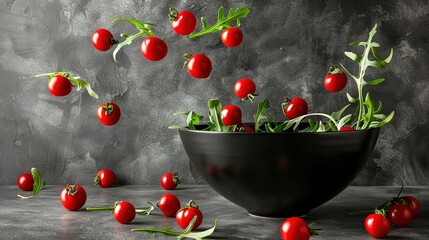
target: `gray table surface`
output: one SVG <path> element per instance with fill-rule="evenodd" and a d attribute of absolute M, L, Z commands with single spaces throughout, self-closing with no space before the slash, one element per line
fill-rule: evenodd
<path fill-rule="evenodd" d="M 59 196 L 62 186 L 48 186 L 35 198 L 26 200 L 18 199 L 16 193 L 23 193 L 15 186 L 0 186 L 0 200 L 2 204 L 0 211 L 0 239 L 175 239 L 161 235 L 151 236 L 151 234 L 131 232 L 131 228 L 142 227 L 159 227 L 174 226 L 174 230 L 179 230 L 174 218 L 165 218 L 157 208 L 150 216 L 137 216 L 131 224 L 126 225 L 118 224 L 110 212 L 67 211 L 60 203 Z M 104 189 L 94 186 L 84 186 L 87 192 L 88 198 L 85 207 L 92 206 L 108 205 L 118 200 L 124 200 L 132 202 L 136 207 L 146 206 L 145 201 L 151 201 L 155 203 L 162 194 L 168 192 L 174 193 L 184 205 L 191 198 L 199 204 L 204 216 L 201 229 L 209 228 L 213 223 L 215 218 L 218 218 L 218 227 L 210 239 L 280 239 L 279 228 L 284 219 L 278 218 L 264 218 L 252 217 L 243 209 L 231 203 L 217 193 L 208 186 L 202 185 L 191 185 L 181 186 L 173 191 L 167 191 L 158 186 L 141 186 L 131 185 Z M 324 229 L 317 235 L 311 239 L 372 239 L 365 231 L 363 223 L 366 215 L 348 215 L 351 211 L 371 208 L 394 196 L 398 191 L 399 187 L 349 187 L 335 198 L 310 212 L 305 218 L 309 222 L 316 222 L 315 227 Z M 420 215 L 406 228 L 392 228 L 387 239 L 429 239 L 429 187 L 406 187 L 402 193 L 412 195 L 420 200 L 422 207 Z"/>

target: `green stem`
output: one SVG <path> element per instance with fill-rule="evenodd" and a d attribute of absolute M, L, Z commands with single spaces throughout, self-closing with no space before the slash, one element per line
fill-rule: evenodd
<path fill-rule="evenodd" d="M 312 116 L 320 116 L 325 117 L 329 119 L 334 123 L 337 128 L 338 128 L 338 124 L 334 118 L 327 114 L 321 113 L 310 113 L 312 114 L 307 114 L 299 117 L 302 118 L 301 120 L 307 117 Z"/>
<path fill-rule="evenodd" d="M 153 228 L 135 228 L 130 230 L 133 232 L 142 232 L 140 231 L 147 232 L 152 234 L 157 233 L 161 233 L 170 236 L 179 236 L 182 234 L 180 233 L 170 231 L 170 228 L 159 229 Z"/>
<path fill-rule="evenodd" d="M 88 207 L 87 206 L 86 211 L 103 211 L 110 210 L 114 210 L 115 207 L 113 206 L 107 206 L 105 207 Z"/>

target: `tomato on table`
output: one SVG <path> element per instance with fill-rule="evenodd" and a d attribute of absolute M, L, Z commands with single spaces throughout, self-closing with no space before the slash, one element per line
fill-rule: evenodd
<path fill-rule="evenodd" d="M 114 209 L 113 212 L 114 217 L 119 223 L 124 224 L 130 223 L 135 217 L 136 215 L 136 211 L 134 206 L 129 202 L 125 201 L 121 201 L 116 204 Z"/>
<path fill-rule="evenodd" d="M 167 190 L 173 190 L 177 187 L 180 182 L 179 174 L 176 172 L 170 172 L 163 174 L 161 178 L 160 179 L 160 183 L 163 188 Z"/>
<path fill-rule="evenodd" d="M 17 184 L 20 189 L 24 191 L 32 191 L 33 189 L 34 181 L 33 177 L 31 173 L 24 173 L 19 176 L 17 180 Z"/>
<path fill-rule="evenodd" d="M 230 27 L 223 31 L 221 37 L 222 42 L 228 47 L 232 47 L 230 48 L 236 47 L 240 45 L 243 39 L 243 35 L 241 30 L 237 27 Z"/>
<path fill-rule="evenodd" d="M 79 209 L 85 204 L 86 200 L 87 197 L 86 192 L 83 187 L 77 184 L 75 185 L 69 185 L 65 187 L 62 191 L 60 195 L 60 199 L 63 206 L 67 209 L 71 211 L 74 211 Z"/>
<path fill-rule="evenodd" d="M 119 120 L 121 115 L 121 113 L 120 109 L 118 105 L 112 102 L 108 102 L 104 104 L 101 104 L 97 110 L 97 116 L 100 122 L 105 125 L 107 126 L 111 126 L 116 124 Z"/>
<path fill-rule="evenodd" d="M 157 205 L 160 209 L 164 215 L 164 216 L 169 217 L 174 217 L 179 210 L 181 205 L 179 200 L 176 196 L 172 194 L 167 193 L 162 195 Z"/>
<path fill-rule="evenodd" d="M 389 209 L 388 215 L 389 217 L 390 222 L 397 227 L 404 227 L 410 224 L 413 218 L 413 212 L 410 206 L 409 206 L 405 204 L 396 203 L 398 204 L 393 204 Z"/>
<path fill-rule="evenodd" d="M 56 75 L 49 79 L 48 86 L 48 88 L 50 92 L 53 96 L 55 96 L 59 97 L 69 95 L 72 90 L 72 84 L 69 79 L 68 79 L 64 76 L 60 75 Z"/>
<path fill-rule="evenodd" d="M 111 170 L 107 169 L 103 169 L 98 172 L 96 177 L 94 179 L 94 185 L 98 185 L 103 188 L 110 187 L 114 185 L 116 181 L 116 174 Z"/>
<path fill-rule="evenodd" d="M 391 224 L 388 217 L 385 216 L 384 213 L 376 212 L 378 213 L 373 213 L 367 216 L 367 217 L 364 222 L 366 231 L 373 237 L 376 238 L 384 238 L 389 233 L 391 228 Z"/>
<path fill-rule="evenodd" d="M 184 229 L 185 229 L 196 215 L 197 218 L 192 229 L 193 230 L 197 229 L 203 221 L 203 217 L 202 212 L 198 209 L 198 205 L 192 200 L 187 204 L 187 206 L 179 210 L 176 215 L 176 220 L 179 226 Z"/>

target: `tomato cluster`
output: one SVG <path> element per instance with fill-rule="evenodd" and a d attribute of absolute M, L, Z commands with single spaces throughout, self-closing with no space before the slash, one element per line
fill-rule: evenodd
<path fill-rule="evenodd" d="M 391 229 L 392 224 L 396 227 L 405 227 L 409 225 L 415 217 L 419 214 L 420 210 L 420 203 L 415 197 L 411 196 L 405 196 L 399 197 L 400 196 L 396 197 L 392 200 L 386 202 L 378 208 L 376 208 L 375 212 L 368 215 L 364 222 L 366 231 L 375 238 L 383 238 L 387 236 Z"/>

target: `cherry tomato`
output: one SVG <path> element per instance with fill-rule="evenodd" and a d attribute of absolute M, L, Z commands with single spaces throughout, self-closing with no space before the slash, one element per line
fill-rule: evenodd
<path fill-rule="evenodd" d="M 109 50 L 111 46 L 115 41 L 112 34 L 109 30 L 100 28 L 102 29 L 98 29 L 93 33 L 92 38 L 92 43 L 95 49 L 99 50 L 100 51 L 105 51 Z"/>
<path fill-rule="evenodd" d="M 382 214 L 378 213 L 374 213 L 369 215 L 368 215 L 366 219 L 365 220 L 365 226 L 366 230 L 372 237 L 377 238 L 384 238 L 389 233 L 391 228 L 391 224 L 388 218 Z"/>
<path fill-rule="evenodd" d="M 403 196 L 400 198 L 405 200 L 409 203 L 409 207 L 412 209 L 413 215 L 413 217 L 417 216 L 419 214 L 420 210 L 420 205 L 419 201 L 415 198 L 411 196 Z"/>
<path fill-rule="evenodd" d="M 147 59 L 151 61 L 157 61 L 161 60 L 167 55 L 168 49 L 166 43 L 162 40 L 156 37 L 148 37 L 143 40 L 143 41 L 141 45 L 141 52 L 143 56 Z"/>
<path fill-rule="evenodd" d="M 176 172 L 170 172 L 162 175 L 162 176 L 160 179 L 160 183 L 163 188 L 167 190 L 174 190 L 180 182 L 178 173 Z"/>
<path fill-rule="evenodd" d="M 282 224 L 280 229 L 280 233 L 283 240 L 308 240 L 310 237 L 311 233 L 309 228 L 304 220 L 298 217 L 293 217 L 286 219 Z"/>
<path fill-rule="evenodd" d="M 221 114 L 221 118 L 224 125 L 227 126 L 233 125 L 241 123 L 242 113 L 239 107 L 236 106 L 231 104 L 232 105 L 228 105 L 222 108 Z"/>
<path fill-rule="evenodd" d="M 184 229 L 186 228 L 195 216 L 197 216 L 197 219 L 192 229 L 193 230 L 197 229 L 202 222 L 203 218 L 203 216 L 201 212 L 193 201 L 190 201 L 188 207 L 180 209 L 177 213 L 176 216 L 176 220 L 179 226 Z"/>
<path fill-rule="evenodd" d="M 61 75 L 55 75 L 49 80 L 48 84 L 48 88 L 50 92 L 52 95 L 60 97 L 61 96 L 65 96 L 69 94 L 72 90 L 72 83 L 65 77 Z"/>
<path fill-rule="evenodd" d="M 354 128 L 350 126 L 344 126 L 342 127 L 341 127 L 339 131 L 342 132 L 351 131 L 355 131 L 355 128 Z"/>
<path fill-rule="evenodd" d="M 179 13 L 174 9 L 170 8 L 170 21 L 172 25 L 173 31 L 179 35 L 188 35 L 194 31 L 197 23 L 196 18 L 192 12 L 186 10 L 182 11 Z"/>
<path fill-rule="evenodd" d="M 254 130 L 251 126 L 243 124 L 239 124 L 237 127 L 238 131 L 240 132 L 244 132 L 253 133 L 254 131 Z"/>
<path fill-rule="evenodd" d="M 94 179 L 94 185 L 98 185 L 103 188 L 110 187 L 114 185 L 116 181 L 116 174 L 112 171 L 108 169 L 104 169 L 104 170 L 99 171 L 97 175 Z"/>
<path fill-rule="evenodd" d="M 24 191 L 32 191 L 33 189 L 34 181 L 33 177 L 31 173 L 24 173 L 19 176 L 17 180 L 17 184 L 20 189 Z"/>
<path fill-rule="evenodd" d="M 120 109 L 118 105 L 112 102 L 108 102 L 104 104 L 101 104 L 97 110 L 97 116 L 100 122 L 105 125 L 107 126 L 111 126 L 116 124 L 119 120 L 121 115 L 121 113 Z"/>
<path fill-rule="evenodd" d="M 283 106 L 286 104 L 287 104 L 285 108 L 284 106 L 284 111 L 287 118 L 289 119 L 293 119 L 300 116 L 307 114 L 308 110 L 308 106 L 305 100 L 299 97 L 296 97 L 287 103 L 284 103 Z"/>
<path fill-rule="evenodd" d="M 325 76 L 324 80 L 324 84 L 326 89 L 331 92 L 337 92 L 343 90 L 347 83 L 347 76 L 338 68 L 334 66 L 329 69 L 329 73 Z"/>
<path fill-rule="evenodd" d="M 157 205 L 165 216 L 168 217 L 174 217 L 179 210 L 181 205 L 179 200 L 175 195 L 167 193 L 162 195 Z"/>
<path fill-rule="evenodd" d="M 235 83 L 234 87 L 234 91 L 238 98 L 244 99 L 248 98 L 251 95 L 255 95 L 256 90 L 256 86 L 254 82 L 251 79 L 247 78 L 241 78 Z"/>
<path fill-rule="evenodd" d="M 87 197 L 86 192 L 82 186 L 78 185 L 67 185 L 62 191 L 60 195 L 60 199 L 63 206 L 67 209 L 71 211 L 74 211 L 79 209 L 85 204 L 86 200 Z"/>
<path fill-rule="evenodd" d="M 135 217 L 136 216 L 136 212 L 135 208 L 130 202 L 122 201 L 118 203 L 117 203 L 114 209 L 113 213 L 114 217 L 119 223 L 124 224 L 130 223 Z"/>
<path fill-rule="evenodd" d="M 389 209 L 389 211 L 388 215 L 391 223 L 395 225 L 397 227 L 404 227 L 411 223 L 411 222 L 413 218 L 413 214 L 412 209 L 408 205 L 398 204 L 393 204 Z"/>
<path fill-rule="evenodd" d="M 243 39 L 243 35 L 240 29 L 236 27 L 230 27 L 232 28 L 228 28 L 222 32 L 221 39 L 224 44 L 228 47 L 236 47 L 240 45 Z"/>
<path fill-rule="evenodd" d="M 209 58 L 206 56 L 202 54 L 194 54 L 193 56 L 186 54 L 185 53 L 185 58 L 188 58 L 187 62 L 185 62 L 186 66 L 187 66 L 187 70 L 192 77 L 197 78 L 208 78 L 211 72 L 212 68 L 211 62 Z"/>

